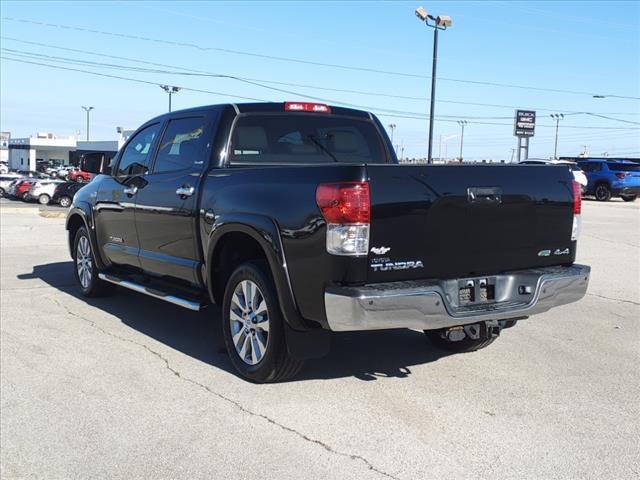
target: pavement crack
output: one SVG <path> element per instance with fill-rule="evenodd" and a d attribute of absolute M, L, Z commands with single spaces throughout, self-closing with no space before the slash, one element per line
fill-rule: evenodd
<path fill-rule="evenodd" d="M 633 301 L 631 300 L 621 299 L 612 297 L 591 293 L 588 292 L 587 295 L 596 297 L 609 300 L 623 303 L 627 303 L 635 305 L 640 306 L 640 302 Z"/>
<path fill-rule="evenodd" d="M 284 431 L 295 435 L 305 441 L 311 443 L 320 447 L 331 454 L 347 458 L 351 460 L 361 462 L 370 470 L 384 477 L 396 480 L 400 479 L 374 466 L 368 459 L 361 455 L 348 453 L 337 450 L 330 445 L 320 440 L 311 437 L 293 428 L 283 424 L 264 414 L 256 412 L 244 406 L 239 402 L 212 389 L 210 387 L 191 378 L 184 376 L 170 364 L 169 360 L 160 353 L 143 343 L 132 340 L 115 334 L 106 330 L 100 326 L 94 321 L 73 311 L 66 305 L 51 296 L 52 301 L 64 310 L 70 315 L 87 323 L 93 328 L 107 335 L 122 341 L 130 343 L 142 348 L 162 361 L 167 369 L 176 377 L 202 389 L 222 400 L 232 405 L 242 412 L 257 418 L 260 418 Z"/>

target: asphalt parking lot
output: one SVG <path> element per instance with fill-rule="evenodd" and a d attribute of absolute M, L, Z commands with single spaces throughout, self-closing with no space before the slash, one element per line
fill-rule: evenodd
<path fill-rule="evenodd" d="M 0 200 L 1 247 L 1 346 L 0 463 L 2 478 L 171 478 L 280 479 L 353 478 L 438 479 L 442 478 L 623 479 L 640 477 L 640 203 L 585 201 L 578 261 L 593 266 L 589 294 L 582 301 L 521 322 L 487 349 L 470 354 L 450 355 L 431 346 L 420 331 L 397 331 L 335 335 L 331 356 L 310 362 L 300 376 L 290 383 L 258 386 L 237 379 L 224 351 L 216 309 L 195 313 L 124 290 L 111 297 L 88 300 L 77 296 L 62 218 L 33 206 L 22 208 Z"/>

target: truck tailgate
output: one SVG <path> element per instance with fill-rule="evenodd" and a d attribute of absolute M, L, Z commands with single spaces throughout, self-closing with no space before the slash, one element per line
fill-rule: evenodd
<path fill-rule="evenodd" d="M 418 166 L 410 165 L 368 165 L 367 170 L 370 183 L 371 207 L 371 223 L 367 279 L 368 283 L 434 278 L 443 279 L 489 275 L 511 270 L 574 263 L 576 243 L 571 241 L 573 210 L 572 175 L 565 166 L 485 165 Z"/>

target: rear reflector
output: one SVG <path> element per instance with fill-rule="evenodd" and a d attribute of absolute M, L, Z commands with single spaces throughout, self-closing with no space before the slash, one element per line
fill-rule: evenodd
<path fill-rule="evenodd" d="M 370 213 L 370 199 L 368 182 L 322 183 L 316 189 L 316 201 L 327 223 L 326 240 L 326 248 L 328 253 L 336 255 L 363 256 L 368 254 Z"/>
<path fill-rule="evenodd" d="M 331 109 L 328 105 L 315 103 L 297 102 L 285 102 L 285 111 L 299 111 L 304 112 L 327 113 L 331 113 Z"/>

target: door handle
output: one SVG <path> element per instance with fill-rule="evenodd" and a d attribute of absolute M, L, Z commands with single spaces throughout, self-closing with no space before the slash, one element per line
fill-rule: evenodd
<path fill-rule="evenodd" d="M 136 194 L 138 190 L 139 189 L 135 186 L 131 186 L 124 189 L 123 191 L 126 195 L 130 197 Z"/>
<path fill-rule="evenodd" d="M 195 188 L 192 186 L 182 186 L 178 188 L 177 187 L 176 193 L 180 198 L 185 199 L 192 196 L 195 192 Z"/>

